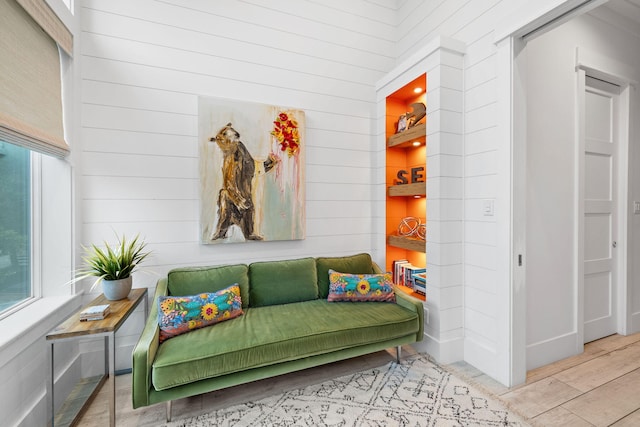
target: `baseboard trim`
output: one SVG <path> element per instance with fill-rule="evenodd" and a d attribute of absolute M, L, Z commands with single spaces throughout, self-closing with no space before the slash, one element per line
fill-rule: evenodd
<path fill-rule="evenodd" d="M 640 312 L 636 312 L 638 313 L 633 313 L 631 316 L 631 330 L 627 331 L 627 335 L 629 335 L 640 331 Z"/>
<path fill-rule="evenodd" d="M 527 370 L 534 369 L 557 361 L 569 357 L 579 354 L 578 345 L 577 333 L 573 332 L 536 343 L 527 345 L 527 354 L 526 356 Z"/>
<path fill-rule="evenodd" d="M 498 370 L 496 365 L 497 361 L 497 353 L 495 348 L 490 348 L 478 341 L 468 337 L 466 337 L 464 343 L 464 361 L 473 366 L 492 378 L 497 379 L 497 374 Z"/>
<path fill-rule="evenodd" d="M 413 344 L 414 348 L 421 352 L 425 352 L 435 359 L 436 363 L 447 364 L 463 360 L 464 354 L 464 341 L 462 337 L 444 341 L 440 341 L 425 333 L 423 341 Z"/>

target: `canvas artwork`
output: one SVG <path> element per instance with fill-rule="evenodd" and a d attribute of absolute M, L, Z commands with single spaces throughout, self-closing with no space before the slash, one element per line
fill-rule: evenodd
<path fill-rule="evenodd" d="M 304 138 L 305 120 L 304 111 L 268 105 L 205 97 L 199 97 L 200 189 L 201 212 L 200 223 L 201 241 L 205 244 L 230 243 L 252 241 L 296 240 L 305 238 Z"/>

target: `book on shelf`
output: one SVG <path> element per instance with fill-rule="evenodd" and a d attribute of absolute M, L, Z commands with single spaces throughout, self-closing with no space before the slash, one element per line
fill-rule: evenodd
<path fill-rule="evenodd" d="M 425 268 L 415 266 L 406 260 L 404 259 L 392 261 L 393 279 L 395 284 L 405 286 L 410 288 L 414 288 L 414 275 L 418 273 L 423 273 L 426 271 Z"/>
<path fill-rule="evenodd" d="M 419 285 L 415 285 L 413 289 L 414 292 L 421 295 L 426 296 L 426 287 L 421 286 Z"/>
<path fill-rule="evenodd" d="M 414 273 L 413 277 L 413 281 L 416 282 L 420 282 L 423 284 L 427 283 L 427 270 L 426 268 L 421 271 Z"/>
<path fill-rule="evenodd" d="M 419 271 L 413 274 L 413 291 L 422 295 L 426 295 L 426 269 L 422 269 L 422 271 Z"/>
<path fill-rule="evenodd" d="M 84 309 L 80 312 L 80 321 L 101 320 L 105 318 L 110 312 L 110 308 L 109 304 L 91 306 Z"/>
<path fill-rule="evenodd" d="M 405 267 L 405 286 L 412 288 L 414 288 L 414 280 L 415 274 L 426 272 L 426 268 L 418 267 L 411 265 Z"/>
<path fill-rule="evenodd" d="M 392 262 L 393 274 L 393 280 L 396 285 L 404 285 L 404 266 L 411 264 L 405 259 L 400 260 L 396 260 Z"/>

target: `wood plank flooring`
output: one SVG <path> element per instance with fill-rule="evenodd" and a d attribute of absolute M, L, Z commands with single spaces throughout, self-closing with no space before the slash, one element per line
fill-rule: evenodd
<path fill-rule="evenodd" d="M 503 386 L 464 363 L 452 365 L 454 370 L 473 381 L 481 384 L 504 401 L 515 411 L 527 419 L 533 426 L 548 427 L 560 426 L 564 427 L 617 426 L 640 426 L 640 333 L 628 336 L 614 335 L 586 344 L 583 353 L 528 372 L 525 384 L 510 389 Z"/>
<path fill-rule="evenodd" d="M 445 366 L 452 372 L 502 399 L 515 411 L 529 420 L 533 426 L 550 427 L 556 426 L 569 427 L 611 426 L 620 427 L 640 426 L 640 333 L 628 336 L 613 335 L 585 345 L 584 353 L 528 372 L 526 384 L 510 389 L 500 384 L 466 363 L 458 363 Z M 256 400 L 269 395 L 319 382 L 351 372 L 383 365 L 395 359 L 394 352 L 378 352 L 370 355 L 232 388 L 174 402 L 174 419 L 189 417 L 243 401 Z M 155 426 L 163 424 L 165 411 L 162 404 L 133 410 L 131 404 L 131 375 L 120 375 L 116 379 L 117 426 Z M 81 419 L 79 425 L 88 427 L 108 425 L 108 395 L 102 390 Z M 416 353 L 411 347 L 404 346 L 403 357 Z"/>

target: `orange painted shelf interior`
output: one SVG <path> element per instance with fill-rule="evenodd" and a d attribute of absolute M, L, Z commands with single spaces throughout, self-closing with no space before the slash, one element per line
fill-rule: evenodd
<path fill-rule="evenodd" d="M 392 237 L 387 239 L 386 252 L 386 270 L 391 272 L 393 260 L 406 259 L 416 267 L 426 267 L 426 242 L 414 236 L 407 238 L 398 236 L 398 227 L 404 217 L 418 217 L 422 223 L 426 222 L 426 128 L 425 124 L 426 118 L 422 119 L 419 124 L 400 133 L 396 133 L 399 117 L 412 111 L 411 104 L 418 102 L 426 103 L 426 74 L 423 74 L 386 98 L 386 139 L 388 143 L 386 149 L 386 186 L 392 189 L 387 191 L 386 202 L 386 235 Z M 398 177 L 398 171 L 406 171 L 405 178 L 411 183 L 411 168 L 424 168 L 417 171 L 418 181 L 409 187 L 399 187 L 403 185 Z M 413 91 L 417 87 L 421 88 L 422 92 L 417 94 Z M 420 296 L 408 289 L 406 291 L 416 296 Z M 401 195 L 390 196 L 389 193 Z M 388 244 L 391 239 L 394 245 Z"/>

